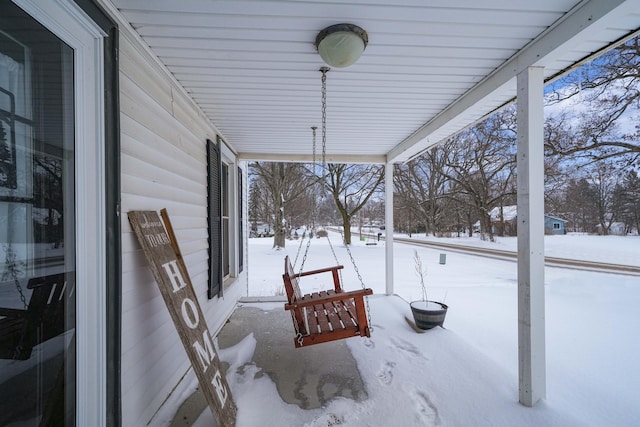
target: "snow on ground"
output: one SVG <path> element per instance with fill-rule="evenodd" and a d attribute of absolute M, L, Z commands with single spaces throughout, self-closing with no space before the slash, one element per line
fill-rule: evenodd
<path fill-rule="evenodd" d="M 363 281 L 377 293 L 370 300 L 374 331 L 371 339 L 347 339 L 367 388 L 369 399 L 361 404 L 341 399 L 320 410 L 305 411 L 281 401 L 269 377 L 255 378 L 255 366 L 235 369 L 251 359 L 253 338 L 249 335 L 235 355 L 227 377 L 239 408 L 238 425 L 322 426 L 333 425 L 362 426 L 421 426 L 438 425 L 461 426 L 640 426 L 640 401 L 638 397 L 640 370 L 637 366 L 640 342 L 637 338 L 640 320 L 636 305 L 640 300 L 640 277 L 547 267 L 545 271 L 546 315 L 547 398 L 531 409 L 518 405 L 517 322 L 517 263 L 434 249 L 417 248 L 426 269 L 429 299 L 444 301 L 449 307 L 444 329 L 437 328 L 419 335 L 407 326 L 403 316 L 411 316 L 407 301 L 419 298 L 421 293 L 414 267 L 413 246 L 395 243 L 394 248 L 394 291 L 399 297 L 385 297 L 384 242 L 369 246 L 355 236 L 352 252 Z M 578 236 L 546 236 L 547 255 L 638 265 L 640 258 L 640 237 Z M 249 295 L 282 295 L 281 277 L 285 253 L 295 259 L 299 241 L 291 241 L 285 250 L 272 250 L 272 239 L 249 239 Z M 356 272 L 338 234 L 331 234 L 331 241 L 340 263 L 344 264 L 343 281 L 347 290 L 361 287 Z M 304 270 L 336 264 L 326 239 L 313 239 Z M 515 238 L 499 238 L 496 244 L 474 241 L 479 244 L 515 250 Z M 300 280 L 304 292 L 323 287 L 317 277 Z M 196 425 L 211 425 L 212 416 L 207 409 Z M 440 253 L 446 253 L 446 264 L 439 264 Z M 296 270 L 305 251 L 302 246 Z M 223 352 L 221 359 L 230 360 Z"/>
<path fill-rule="evenodd" d="M 572 234 L 565 235 L 545 235 L 545 255 L 553 257 L 602 262 L 608 263 L 640 266 L 640 239 L 636 236 L 602 236 L 586 234 Z M 417 239 L 455 244 L 486 247 L 500 250 L 517 251 L 517 237 L 495 237 L 496 241 L 481 240 L 476 236 L 472 237 L 464 236 L 443 239 L 430 236 L 425 238 L 424 234 L 418 235 L 414 234 L 412 238 Z M 397 235 L 404 237 L 408 235 Z"/>

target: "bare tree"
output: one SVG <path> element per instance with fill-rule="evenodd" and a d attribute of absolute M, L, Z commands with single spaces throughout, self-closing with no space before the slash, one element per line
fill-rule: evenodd
<path fill-rule="evenodd" d="M 452 187 L 449 193 L 449 202 L 446 209 L 447 215 L 446 215 L 448 227 L 459 237 L 466 230 L 470 238 L 473 234 L 474 210 L 469 203 L 462 202 L 459 197 L 455 187 Z"/>
<path fill-rule="evenodd" d="M 545 213 L 550 213 L 553 215 L 561 217 L 563 216 L 565 192 L 568 181 L 576 170 L 567 164 L 566 165 L 564 156 L 545 156 L 544 161 L 545 165 L 544 174 L 544 186 L 545 208 Z"/>
<path fill-rule="evenodd" d="M 623 177 L 623 182 L 624 192 L 623 197 L 622 218 L 625 223 L 629 231 L 631 231 L 635 228 L 636 232 L 640 234 L 640 173 L 636 171 L 630 171 Z"/>
<path fill-rule="evenodd" d="M 595 207 L 595 190 L 585 177 L 578 179 L 573 178 L 568 181 L 565 191 L 564 201 L 562 207 L 563 216 L 569 221 L 569 226 L 573 231 L 584 232 L 592 232 L 597 221 L 597 210 Z"/>
<path fill-rule="evenodd" d="M 261 176 L 250 173 L 249 178 L 248 211 L 249 209 L 249 220 L 252 224 L 252 229 L 257 229 L 258 223 L 264 223 L 273 226 L 274 218 L 273 214 L 274 210 L 273 202 L 273 198 L 269 192 L 265 190 L 266 186 Z M 254 169 L 250 168 L 250 172 Z"/>
<path fill-rule="evenodd" d="M 450 181 L 444 172 L 449 160 L 449 155 L 454 147 L 454 142 L 449 140 L 427 151 L 420 156 L 404 165 L 396 167 L 394 178 L 394 186 L 398 195 L 398 219 L 408 218 L 409 228 L 407 232 L 411 233 L 413 226 L 420 224 L 424 226 L 426 234 L 443 231 L 443 221 L 448 215 L 448 205 L 451 201 L 450 192 L 451 188 Z"/>
<path fill-rule="evenodd" d="M 545 140 L 545 147 L 548 153 L 573 156 L 588 161 L 616 158 L 624 164 L 637 163 L 640 158 L 640 126 L 637 121 L 640 116 L 640 39 L 636 37 L 604 54 L 585 66 L 566 76 L 553 84 L 554 90 L 547 95 L 547 104 L 553 112 L 553 105 L 566 106 L 561 113 L 554 112 L 547 119 L 547 134 Z M 627 115 L 635 125 L 633 128 L 621 126 L 621 119 Z"/>
<path fill-rule="evenodd" d="M 442 173 L 458 187 L 458 200 L 469 204 L 475 209 L 480 219 L 481 231 L 488 234 L 490 241 L 494 239 L 489 213 L 493 207 L 501 206 L 512 201 L 516 191 L 515 175 L 516 169 L 516 148 L 515 111 L 512 107 L 497 113 L 454 138 L 456 143 L 448 159 L 447 164 Z"/>
<path fill-rule="evenodd" d="M 380 190 L 384 177 L 384 167 L 379 165 L 341 164 L 330 164 L 327 165 L 328 171 L 325 183 L 327 188 L 333 199 L 341 217 L 344 230 L 344 244 L 351 244 L 351 225 L 352 219 L 367 203 L 374 193 Z"/>
<path fill-rule="evenodd" d="M 615 191 L 617 184 L 617 175 L 614 168 L 609 162 L 603 161 L 599 161 L 592 166 L 588 172 L 588 178 L 594 190 L 594 200 L 597 213 L 597 217 L 599 228 L 599 232 L 604 235 L 610 234 L 611 225 L 618 220 L 619 211 L 616 207 L 617 201 L 615 197 Z"/>
<path fill-rule="evenodd" d="M 253 162 L 250 166 L 250 171 L 264 187 L 264 191 L 270 195 L 272 212 L 270 216 L 273 218 L 274 238 L 273 247 L 284 248 L 287 229 L 295 218 L 287 213 L 290 209 L 295 213 L 294 207 L 305 206 L 306 209 L 297 209 L 297 215 L 309 214 L 308 204 L 299 202 L 304 198 L 309 196 L 308 191 L 315 184 L 316 180 L 310 176 L 305 165 L 293 163 Z"/>
<path fill-rule="evenodd" d="M 34 223 L 34 236 L 36 241 L 53 243 L 57 246 L 63 243 L 64 238 L 63 231 L 64 202 L 63 191 L 63 161 L 55 156 L 38 155 L 33 156 L 34 164 L 34 179 L 33 183 L 34 187 L 34 207 L 46 209 L 45 223 Z"/>

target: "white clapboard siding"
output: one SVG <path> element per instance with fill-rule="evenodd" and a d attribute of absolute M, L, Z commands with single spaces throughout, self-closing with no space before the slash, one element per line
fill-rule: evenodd
<path fill-rule="evenodd" d="M 225 289 L 225 298 L 207 300 L 208 268 L 207 214 L 207 172 L 206 139 L 216 140 L 216 131 L 203 115 L 169 77 L 161 72 L 136 45 L 136 41 L 122 35 L 120 42 L 120 76 L 122 203 L 122 425 L 154 425 L 154 415 L 189 369 L 189 362 L 143 253 L 129 225 L 126 213 L 131 210 L 157 210 L 167 208 L 200 304 L 211 332 L 216 334 L 233 310 L 237 300 L 244 290 L 240 284 L 247 281 L 241 277 Z"/>

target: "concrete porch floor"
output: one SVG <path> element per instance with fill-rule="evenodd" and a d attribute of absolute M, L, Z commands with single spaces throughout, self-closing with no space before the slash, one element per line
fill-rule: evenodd
<path fill-rule="evenodd" d="M 294 345 L 294 332 L 290 313 L 283 310 L 284 300 L 280 303 L 268 303 L 269 310 L 265 310 L 264 304 L 242 303 L 236 310 L 217 336 L 219 348 L 224 349 L 235 345 L 252 332 L 256 341 L 256 346 L 252 361 L 260 370 L 260 375 L 268 375 L 275 384 L 281 399 L 285 402 L 298 405 L 301 409 L 313 409 L 323 407 L 332 399 L 342 397 L 358 401 L 367 400 L 367 393 L 355 360 L 344 340 L 337 341 L 296 349 Z M 178 410 L 170 426 L 191 426 L 203 412 L 208 409 L 203 393 L 198 389 L 185 400 Z"/>
<path fill-rule="evenodd" d="M 295 349 L 293 328 L 289 314 L 283 310 L 283 303 L 240 304 L 217 337 L 221 358 L 231 360 L 235 371 L 226 375 L 234 384 L 234 397 L 239 408 L 237 425 L 252 426 L 322 427 L 331 425 L 366 426 L 438 426 L 442 425 L 508 427 L 606 425 L 583 417 L 584 407 L 578 410 L 561 399 L 540 402 L 532 409 L 518 403 L 518 384 L 516 360 L 500 362 L 486 355 L 455 332 L 462 321 L 454 315 L 471 310 L 458 303 L 448 322 L 452 329 L 437 328 L 418 334 L 406 320 L 411 314 L 408 303 L 396 296 L 375 295 L 369 298 L 373 330 L 371 338 L 354 338 Z M 201 395 L 193 387 L 178 394 L 181 400 L 175 415 L 166 419 L 173 420 L 172 426 L 214 426 L 215 422 Z M 555 384 L 572 389 L 571 385 Z"/>

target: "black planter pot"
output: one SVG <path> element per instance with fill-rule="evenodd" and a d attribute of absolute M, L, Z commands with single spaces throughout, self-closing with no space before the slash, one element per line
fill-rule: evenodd
<path fill-rule="evenodd" d="M 443 326 L 448 306 L 442 303 L 431 301 L 415 301 L 410 303 L 410 305 L 416 326 L 421 329 L 430 329 L 439 326 Z"/>

